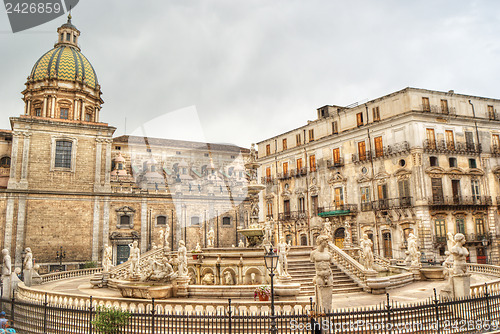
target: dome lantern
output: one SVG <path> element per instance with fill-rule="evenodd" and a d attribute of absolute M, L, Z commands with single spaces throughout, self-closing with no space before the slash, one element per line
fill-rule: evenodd
<path fill-rule="evenodd" d="M 58 28 L 57 33 L 58 31 L 58 42 L 53 46 L 56 48 L 62 46 L 70 46 L 75 48 L 79 51 L 81 51 L 78 45 L 78 40 L 80 32 L 71 22 L 71 15 L 69 13 L 67 23 L 63 24 L 62 26 Z"/>

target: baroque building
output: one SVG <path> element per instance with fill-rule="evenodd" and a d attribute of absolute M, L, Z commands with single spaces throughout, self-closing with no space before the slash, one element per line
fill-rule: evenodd
<path fill-rule="evenodd" d="M 194 249 L 198 242 L 202 247 L 207 245 L 206 235 L 211 228 L 216 232 L 215 247 L 230 247 L 239 243 L 237 228 L 248 223 L 249 210 L 246 188 L 248 174 L 244 166 L 244 160 L 250 150 L 236 146 L 129 136 L 112 137 L 116 128 L 100 121 L 100 113 L 103 102 L 96 72 L 87 58 L 82 54 L 78 43 L 80 32 L 69 20 L 58 29 L 58 39 L 53 49 L 44 54 L 35 64 L 26 82 L 26 89 L 22 92 L 25 109 L 22 115 L 10 118 L 12 130 L 0 130 L 0 215 L 4 218 L 0 227 L 2 247 L 10 250 L 16 265 L 20 267 L 24 248 L 30 247 L 43 271 L 57 268 L 56 252 L 62 249 L 65 254 L 64 262 L 68 270 L 89 261 L 100 261 L 104 245 L 112 245 L 115 265 L 124 262 L 129 256 L 129 244 L 137 239 L 142 252 L 167 244 L 175 250 L 179 241 L 184 240 L 188 249 Z"/>
<path fill-rule="evenodd" d="M 265 215 L 279 221 L 278 229 L 293 245 L 312 245 L 322 226 L 323 219 L 327 218 L 332 222 L 334 242 L 341 247 L 357 244 L 364 233 L 373 240 L 375 253 L 387 258 L 404 259 L 409 234 L 413 233 L 418 236 L 424 261 L 442 261 L 445 256 L 447 233 L 462 233 L 466 235 L 471 261 L 482 263 L 499 261 L 498 235 L 500 194 L 500 119 L 496 110 L 500 107 L 500 100 L 460 94 L 412 88 L 407 88 L 361 104 L 355 104 L 345 107 L 329 105 L 317 109 L 317 118 L 301 127 L 259 142 L 258 151 L 261 178 L 266 187 L 261 199 Z"/>

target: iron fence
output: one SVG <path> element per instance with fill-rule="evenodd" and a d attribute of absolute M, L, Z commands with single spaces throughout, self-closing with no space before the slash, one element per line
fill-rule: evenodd
<path fill-rule="evenodd" d="M 500 294 L 490 295 L 486 285 L 482 296 L 451 300 L 440 300 L 434 290 L 434 296 L 424 302 L 402 305 L 391 301 L 388 293 L 385 302 L 375 306 L 336 310 L 332 312 L 323 312 L 314 306 L 311 298 L 310 305 L 306 310 L 297 312 L 278 312 L 275 316 L 278 333 L 330 333 L 430 333 L 483 333 L 500 329 Z M 230 299 L 225 310 L 210 314 L 198 312 L 186 313 L 164 310 L 158 307 L 153 299 L 144 312 L 131 313 L 127 324 L 122 326 L 117 333 L 171 334 L 176 333 L 209 333 L 226 334 L 269 333 L 272 317 L 266 312 L 257 314 L 241 312 L 232 305 Z M 98 311 L 92 303 L 87 307 L 65 307 L 51 306 L 46 302 L 40 304 L 28 303 L 23 301 L 2 299 L 0 307 L 13 322 L 13 326 L 19 333 L 75 333 L 90 334 L 99 332 L 91 322 L 98 317 Z"/>

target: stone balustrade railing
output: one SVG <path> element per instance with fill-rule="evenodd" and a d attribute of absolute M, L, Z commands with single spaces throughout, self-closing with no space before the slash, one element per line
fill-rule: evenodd
<path fill-rule="evenodd" d="M 386 269 L 388 269 L 391 264 L 389 259 L 386 258 L 374 253 L 374 262 L 380 266 Z"/>
<path fill-rule="evenodd" d="M 41 304 L 47 301 L 49 306 L 89 308 L 91 301 L 94 308 L 98 306 L 118 307 L 124 311 L 133 312 L 149 312 L 152 306 L 151 300 L 127 298 L 105 297 L 93 297 L 45 291 L 35 289 L 28 287 L 21 283 L 18 288 L 17 299 L 28 302 Z M 188 313 L 199 312 L 215 312 L 223 310 L 228 307 L 228 300 L 207 301 L 195 300 L 155 300 L 155 309 L 160 312 L 184 312 Z M 235 310 L 248 314 L 266 312 L 270 312 L 270 302 L 254 301 L 246 301 L 232 300 L 231 304 Z M 304 312 L 310 309 L 310 301 L 283 300 L 285 301 L 275 301 L 276 312 Z"/>
<path fill-rule="evenodd" d="M 139 266 L 143 266 L 147 263 L 150 258 L 155 257 L 160 254 L 170 256 L 175 256 L 176 252 L 163 251 L 165 250 L 161 247 L 154 249 L 142 254 L 139 261 Z M 110 271 L 111 277 L 115 278 L 122 279 L 126 278 L 128 274 L 130 266 L 130 262 L 127 261 L 114 267 Z"/>
<path fill-rule="evenodd" d="M 42 283 L 45 283 L 53 281 L 58 280 L 76 277 L 93 275 L 94 274 L 102 271 L 102 268 L 87 268 L 89 269 L 84 269 L 67 271 L 57 272 L 41 275 L 42 281 Z"/>
<path fill-rule="evenodd" d="M 365 285 L 366 280 L 370 273 L 370 271 L 367 271 L 364 266 L 350 256 L 341 249 L 335 245 L 331 242 L 329 242 L 329 246 L 334 259 L 337 266 L 349 275 L 361 285 Z"/>

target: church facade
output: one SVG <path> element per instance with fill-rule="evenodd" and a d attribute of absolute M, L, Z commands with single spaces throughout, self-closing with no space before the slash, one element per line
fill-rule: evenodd
<path fill-rule="evenodd" d="M 194 249 L 198 243 L 203 247 L 207 245 L 206 235 L 212 228 L 216 233 L 215 247 L 230 247 L 239 243 L 238 227 L 243 227 L 248 223 L 249 205 L 246 192 L 247 174 L 243 162 L 249 151 L 236 146 L 129 136 L 112 137 L 116 128 L 99 120 L 103 102 L 96 72 L 87 58 L 82 54 L 78 43 L 80 32 L 69 20 L 58 29 L 58 40 L 53 48 L 42 56 L 35 64 L 28 78 L 23 95 L 25 109 L 22 115 L 10 118 L 11 130 L 0 130 L 0 216 L 4 217 L 0 229 L 2 247 L 10 250 L 16 265 L 21 265 L 24 248 L 30 247 L 43 272 L 58 267 L 57 252 L 62 249 L 65 256 L 63 263 L 67 269 L 73 269 L 89 261 L 100 261 L 104 245 L 112 245 L 114 265 L 128 259 L 129 243 L 138 240 L 142 253 L 154 247 L 167 245 L 175 250 L 180 240 L 184 240 L 188 249 Z"/>

